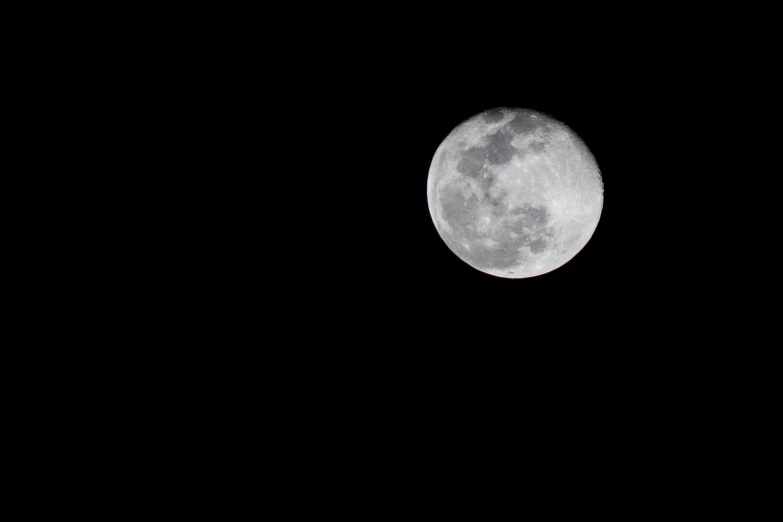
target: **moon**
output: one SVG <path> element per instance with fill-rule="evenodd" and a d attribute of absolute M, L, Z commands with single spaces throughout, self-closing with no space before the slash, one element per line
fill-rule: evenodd
<path fill-rule="evenodd" d="M 515 108 L 499 108 L 480 113 L 457 126 L 438 147 L 429 170 L 427 189 L 429 211 L 438 233 L 451 251 L 473 268 L 494 276 L 515 279 L 534 277 L 553 271 L 573 259 L 590 240 L 599 222 L 603 206 L 603 180 L 595 159 L 583 141 L 568 126 L 545 114 L 531 110 Z"/>

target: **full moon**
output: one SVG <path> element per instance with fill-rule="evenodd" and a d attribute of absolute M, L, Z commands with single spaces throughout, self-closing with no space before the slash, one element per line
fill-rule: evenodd
<path fill-rule="evenodd" d="M 458 125 L 438 147 L 429 170 L 427 190 L 429 210 L 436 229 L 450 250 L 469 265 L 487 274 L 512 279 L 535 277 L 552 271 L 566 264 L 585 247 L 597 227 L 603 207 L 603 181 L 595 159 L 582 140 L 566 125 L 544 114 L 531 110 L 512 108 L 500 108 L 483 112 Z"/>

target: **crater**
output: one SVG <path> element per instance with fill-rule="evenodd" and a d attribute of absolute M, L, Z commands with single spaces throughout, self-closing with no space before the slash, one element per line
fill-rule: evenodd
<path fill-rule="evenodd" d="M 479 211 L 479 199 L 475 194 L 471 194 L 467 200 L 460 191 L 452 185 L 448 185 L 443 190 L 440 200 L 443 219 L 449 224 L 457 235 L 463 235 L 470 240 L 475 239 L 478 235 L 475 225 L 476 217 Z"/>
<path fill-rule="evenodd" d="M 532 132 L 539 127 L 538 121 L 532 118 L 530 114 L 526 113 L 519 113 L 509 122 L 508 127 L 518 134 L 524 134 Z"/>
<path fill-rule="evenodd" d="M 506 216 L 507 212 L 507 208 L 506 201 L 508 197 L 508 193 L 504 190 L 495 191 L 495 195 L 489 194 L 485 194 L 485 196 L 488 200 L 491 206 L 491 214 L 496 217 L 501 217 Z"/>
<path fill-rule="evenodd" d="M 456 168 L 459 173 L 469 177 L 477 177 L 483 168 L 485 160 L 485 151 L 480 147 L 471 147 L 462 153 Z"/>
<path fill-rule="evenodd" d="M 490 173 L 485 173 L 482 177 L 481 182 L 480 180 L 480 185 L 482 189 L 485 193 L 489 192 L 496 178 Z"/>
<path fill-rule="evenodd" d="M 513 139 L 513 135 L 500 131 L 489 136 L 489 142 L 487 146 L 486 159 L 493 164 L 503 164 L 509 162 L 517 151 L 517 149 L 511 145 L 511 140 Z"/>
<path fill-rule="evenodd" d="M 547 242 L 540 238 L 534 240 L 529 243 L 529 247 L 532 253 L 538 254 L 544 251 L 548 245 Z"/>
<path fill-rule="evenodd" d="M 516 266 L 522 259 L 518 251 L 517 247 L 513 246 L 504 245 L 497 248 L 491 249 L 485 248 L 477 254 L 475 261 L 485 267 L 495 269 L 506 269 Z"/>
<path fill-rule="evenodd" d="M 525 227 L 532 228 L 536 228 L 541 227 L 547 224 L 549 218 L 548 216 L 548 212 L 545 206 L 534 207 L 529 204 L 526 204 L 513 210 L 511 213 L 522 217 L 519 221 L 523 222 Z"/>
<path fill-rule="evenodd" d="M 503 119 L 503 115 L 502 111 L 498 110 L 491 110 L 484 114 L 483 118 L 485 122 L 490 124 L 499 122 Z"/>

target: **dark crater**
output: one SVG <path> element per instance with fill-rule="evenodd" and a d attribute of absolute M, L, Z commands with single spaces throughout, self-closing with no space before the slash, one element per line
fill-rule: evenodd
<path fill-rule="evenodd" d="M 488 188 L 483 194 L 483 201 L 488 202 L 491 206 L 491 213 L 495 216 L 502 216 L 506 215 L 507 211 L 505 203 L 509 194 L 504 190 L 495 191 L 494 195 Z"/>
<path fill-rule="evenodd" d="M 503 119 L 503 115 L 502 111 L 498 110 L 491 110 L 483 115 L 483 118 L 486 123 L 497 123 Z"/>
<path fill-rule="evenodd" d="M 487 172 L 488 173 L 484 173 L 480 181 L 481 188 L 485 193 L 489 192 L 496 178 L 491 174 Z"/>
<path fill-rule="evenodd" d="M 475 221 L 479 208 L 479 201 L 477 195 L 472 195 L 466 200 L 461 193 L 450 187 L 447 187 L 441 197 L 441 201 L 443 218 L 455 229 L 465 234 L 466 238 L 471 240 L 477 238 L 478 236 L 475 226 Z"/>
<path fill-rule="evenodd" d="M 516 151 L 516 149 L 510 144 L 514 136 L 505 132 L 500 131 L 489 136 L 489 143 L 486 148 L 486 157 L 490 164 L 504 164 L 511 160 Z"/>
<path fill-rule="evenodd" d="M 504 164 L 510 161 L 518 150 L 510 144 L 515 136 L 511 133 L 502 131 L 502 130 L 487 136 L 488 144 L 482 147 L 472 147 L 461 153 L 460 158 L 457 164 L 457 171 L 461 174 L 470 177 L 477 177 L 481 172 L 483 168 L 486 164 Z"/>
<path fill-rule="evenodd" d="M 548 244 L 547 242 L 540 238 L 534 240 L 529 243 L 529 247 L 531 251 L 536 254 L 543 252 L 546 248 Z"/>
<path fill-rule="evenodd" d="M 531 114 L 527 113 L 519 113 L 509 122 L 508 126 L 515 132 L 519 134 L 525 134 L 533 131 L 540 127 L 538 120 L 531 118 Z"/>
<path fill-rule="evenodd" d="M 516 246 L 509 244 L 503 244 L 500 248 L 490 249 L 485 248 L 480 257 L 481 257 L 480 261 L 483 267 L 484 266 L 495 269 L 503 269 L 512 267 L 519 263 L 519 253 Z"/>
<path fill-rule="evenodd" d="M 485 152 L 483 148 L 479 147 L 471 147 L 462 153 L 459 161 L 457 165 L 457 171 L 466 176 L 471 177 L 477 177 L 483 168 L 485 161 Z"/>
<path fill-rule="evenodd" d="M 513 210 L 514 214 L 523 216 L 523 218 L 518 221 L 520 227 L 525 226 L 532 229 L 546 225 L 549 219 L 548 212 L 545 206 L 538 206 L 534 207 L 528 204 L 526 204 L 521 207 Z"/>

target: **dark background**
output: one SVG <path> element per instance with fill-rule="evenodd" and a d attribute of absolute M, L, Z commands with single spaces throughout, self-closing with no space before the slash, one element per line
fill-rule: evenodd
<path fill-rule="evenodd" d="M 89 311 L 54 333 L 68 340 L 67 328 L 85 330 L 102 346 L 98 357 L 89 353 L 75 363 L 114 383 L 121 372 L 131 373 L 130 397 L 146 392 L 164 420 L 174 423 L 189 415 L 229 435 L 253 432 L 230 423 L 262 421 L 306 458 L 308 449 L 336 455 L 331 437 L 353 447 L 376 444 L 374 434 L 389 434 L 431 452 L 456 435 L 482 431 L 519 437 L 534 432 L 564 448 L 615 419 L 622 427 L 604 436 L 610 443 L 633 432 L 655 432 L 647 418 L 657 413 L 673 418 L 664 396 L 680 407 L 679 425 L 711 410 L 722 413 L 741 378 L 736 363 L 740 349 L 756 343 L 736 315 L 711 313 L 747 305 L 733 298 L 729 273 L 743 272 L 730 226 L 752 224 L 754 217 L 726 204 L 747 169 L 728 168 L 729 156 L 753 130 L 732 104 L 732 82 L 748 80 L 731 66 L 728 44 L 722 49 L 684 24 L 680 42 L 675 38 L 677 14 L 638 30 L 647 13 L 606 17 L 600 26 L 569 11 L 570 27 L 560 16 L 538 17 L 527 11 L 470 13 L 461 24 L 442 18 L 421 25 L 418 10 L 401 15 L 349 13 L 338 23 L 314 17 L 313 29 L 273 17 L 231 13 L 224 24 L 209 12 L 196 24 L 177 17 L 163 25 L 164 44 L 153 41 L 146 56 L 137 52 L 138 31 L 125 41 L 140 73 L 114 52 L 99 64 L 87 63 L 99 81 L 85 82 L 71 66 L 51 84 L 61 85 L 71 79 L 100 116 L 85 123 L 98 138 L 80 141 L 104 181 L 97 199 L 106 211 L 77 206 L 86 224 L 100 223 L 100 235 L 86 237 L 98 253 L 76 260 L 97 284 Z M 605 191 L 604 211 L 593 238 L 573 260 L 553 272 L 531 279 L 509 280 L 483 274 L 458 259 L 440 239 L 427 209 L 426 184 L 430 163 L 439 144 L 457 124 L 482 111 L 501 105 L 543 111 L 571 127 L 586 143 L 601 168 Z M 81 279 L 60 267 L 73 289 L 50 306 L 73 310 L 72 295 L 85 298 Z M 81 118 L 81 105 L 65 98 L 71 117 L 59 119 L 64 131 Z M 742 328 L 742 343 L 728 344 L 727 325 Z M 118 336 L 132 348 L 117 357 L 113 344 Z M 113 211 L 121 215 L 125 228 L 106 218 Z M 71 228 L 64 229 L 69 250 L 74 251 Z M 680 440 L 681 428 L 659 437 Z M 105 395 L 103 386 L 88 390 L 90 396 Z M 102 63 L 119 64 L 112 76 Z M 97 186 L 84 180 L 84 195 Z M 758 362 L 746 375 L 756 380 Z"/>
<path fill-rule="evenodd" d="M 774 292 L 766 282 L 756 288 L 773 302 L 737 298 L 733 288 L 751 286 L 747 276 L 775 244 L 747 239 L 743 231 L 759 226 L 757 198 L 767 191 L 764 182 L 744 199 L 742 189 L 775 169 L 750 169 L 748 156 L 775 156 L 776 147 L 763 148 L 746 109 L 736 109 L 756 96 L 751 47 L 737 51 L 734 12 L 728 24 L 713 24 L 708 12 L 684 21 L 680 12 L 613 12 L 585 18 L 564 6 L 547 16 L 476 6 L 460 21 L 448 20 L 443 11 L 425 23 L 421 9 L 372 13 L 348 9 L 325 17 L 297 5 L 294 16 L 232 12 L 221 19 L 208 6 L 200 19 L 188 20 L 195 7 L 179 10 L 168 21 L 151 14 L 120 38 L 126 54 L 88 35 L 81 50 L 54 43 L 45 52 L 64 55 L 41 88 L 40 100 L 55 100 L 58 112 L 44 131 L 75 138 L 60 151 L 39 145 L 30 158 L 52 157 L 54 184 L 37 174 L 28 176 L 62 201 L 64 209 L 45 219 L 62 243 L 30 235 L 49 249 L 32 279 L 49 276 L 61 286 L 26 293 L 60 322 L 33 314 L 26 336 L 53 334 L 50 352 L 29 349 L 35 378 L 47 366 L 65 382 L 46 392 L 45 403 L 61 400 L 66 419 L 51 429 L 80 435 L 85 425 L 72 413 L 83 407 L 102 433 L 129 433 L 137 450 L 141 441 L 203 470 L 203 447 L 246 463 L 245 446 L 281 456 L 289 473 L 304 475 L 294 459 L 324 469 L 327 484 L 352 451 L 374 471 L 379 453 L 403 468 L 408 481 L 426 462 L 463 467 L 464 448 L 505 450 L 502 439 L 547 458 L 604 466 L 601 442 L 635 470 L 638 453 L 659 461 L 671 455 L 666 442 L 691 456 L 700 450 L 713 467 L 723 463 L 705 442 L 770 415 L 754 412 L 776 380 L 762 378 L 771 341 L 756 327 L 775 324 Z M 605 202 L 601 222 L 587 247 L 565 266 L 539 277 L 513 281 L 485 275 L 460 261 L 441 241 L 427 210 L 426 181 L 431 159 L 441 141 L 464 119 L 498 105 L 544 111 L 573 128 L 594 154 L 604 178 Z M 695 30 L 712 24 L 721 39 Z M 29 379 L 13 393 L 22 396 L 36 381 Z M 149 37 L 152 24 L 160 25 L 160 41 Z M 68 397 L 73 388 L 84 389 L 84 399 Z M 116 427 L 106 422 L 107 412 L 118 417 Z M 107 54 L 86 60 L 96 48 Z M 194 439 L 209 438 L 190 452 Z M 113 24 L 98 25 L 115 35 Z M 690 426 L 705 425 L 704 436 Z"/>

